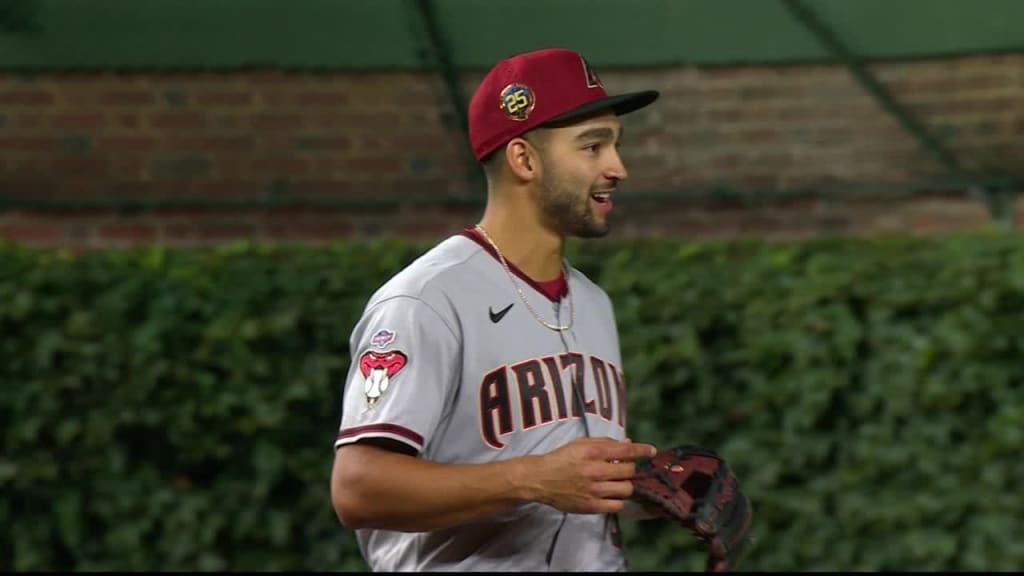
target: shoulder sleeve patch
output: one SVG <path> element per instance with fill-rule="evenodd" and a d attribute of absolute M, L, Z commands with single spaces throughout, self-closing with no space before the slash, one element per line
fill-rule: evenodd
<path fill-rule="evenodd" d="M 367 406 L 373 408 L 387 389 L 391 379 L 403 369 L 409 360 L 404 352 L 397 350 L 376 351 L 371 350 L 363 353 L 359 359 L 359 365 L 360 371 L 364 378 L 363 388 Z"/>

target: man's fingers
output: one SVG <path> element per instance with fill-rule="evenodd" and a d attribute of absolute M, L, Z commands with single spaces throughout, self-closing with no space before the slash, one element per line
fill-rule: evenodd
<path fill-rule="evenodd" d="M 633 485 L 631 481 L 605 481 L 594 484 L 593 489 L 594 495 L 603 499 L 628 499 L 633 493 Z"/>
<path fill-rule="evenodd" d="M 594 499 L 590 505 L 588 505 L 589 512 L 599 514 L 612 514 L 621 512 L 624 508 L 627 500 L 619 498 L 606 498 L 604 499 Z"/>
<path fill-rule="evenodd" d="M 653 457 L 657 452 L 655 446 L 645 443 L 621 442 L 603 447 L 606 451 L 606 460 L 632 461 L 641 458 L 646 458 Z"/>
<path fill-rule="evenodd" d="M 620 462 L 608 462 L 599 464 L 595 469 L 595 473 L 592 477 L 596 480 L 610 480 L 617 481 L 630 480 L 635 474 L 635 464 L 631 461 L 622 461 Z"/>

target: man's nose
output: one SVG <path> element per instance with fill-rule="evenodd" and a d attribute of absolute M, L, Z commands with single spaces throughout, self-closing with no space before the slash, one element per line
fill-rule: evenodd
<path fill-rule="evenodd" d="M 618 151 L 614 151 L 604 173 L 605 177 L 612 180 L 624 180 L 628 178 L 628 172 Z"/>

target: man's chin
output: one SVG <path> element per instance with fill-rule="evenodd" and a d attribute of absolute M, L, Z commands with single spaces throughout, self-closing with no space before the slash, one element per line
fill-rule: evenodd
<path fill-rule="evenodd" d="M 607 222 L 599 223 L 590 222 L 587 226 L 579 228 L 574 235 L 579 238 L 588 239 L 595 239 L 607 236 L 610 232 L 611 227 Z"/>
<path fill-rule="evenodd" d="M 557 228 L 562 231 L 563 236 L 585 239 L 591 239 L 602 238 L 610 233 L 610 224 L 608 218 L 603 216 L 591 213 L 586 215 L 585 213 L 576 218 L 563 220 Z"/>

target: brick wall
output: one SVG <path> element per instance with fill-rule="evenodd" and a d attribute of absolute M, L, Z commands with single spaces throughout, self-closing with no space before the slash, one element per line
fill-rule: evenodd
<path fill-rule="evenodd" d="M 248 71 L 234 73 L 142 74 L 90 73 L 0 77 L 0 235 L 35 244 L 98 247 L 148 242 L 187 244 L 237 239 L 318 241 L 350 236 L 369 237 L 391 233 L 436 238 L 475 220 L 480 209 L 475 205 L 421 206 L 412 201 L 450 193 L 476 194 L 464 144 L 440 78 L 408 73 L 327 74 Z M 905 183 L 944 176 L 944 169 L 839 66 L 797 65 L 782 67 L 687 68 L 599 71 L 612 91 L 657 87 L 664 99 L 644 112 L 626 117 L 627 138 L 622 151 L 633 176 L 623 192 L 727 185 L 763 188 L 825 187 L 849 182 Z M 837 198 L 737 201 L 619 202 L 617 235 L 664 234 L 704 238 L 748 234 L 786 238 L 824 232 L 869 233 L 884 231 L 942 232 L 986 225 L 990 218 L 979 201 L 956 195 L 907 196 L 880 189 L 871 197 L 855 200 Z M 971 169 L 1024 177 L 1024 148 L 1016 144 L 1024 134 L 1024 55 L 998 55 L 875 64 L 877 76 Z M 159 209 L 118 211 L 78 205 L 109 197 L 258 201 L 296 196 L 315 198 L 401 197 L 411 202 L 382 207 L 300 206 L 279 209 L 187 205 Z M 31 208 L 28 201 L 62 197 L 77 198 L 75 209 Z M 467 95 L 479 79 L 477 72 L 464 77 Z"/>

